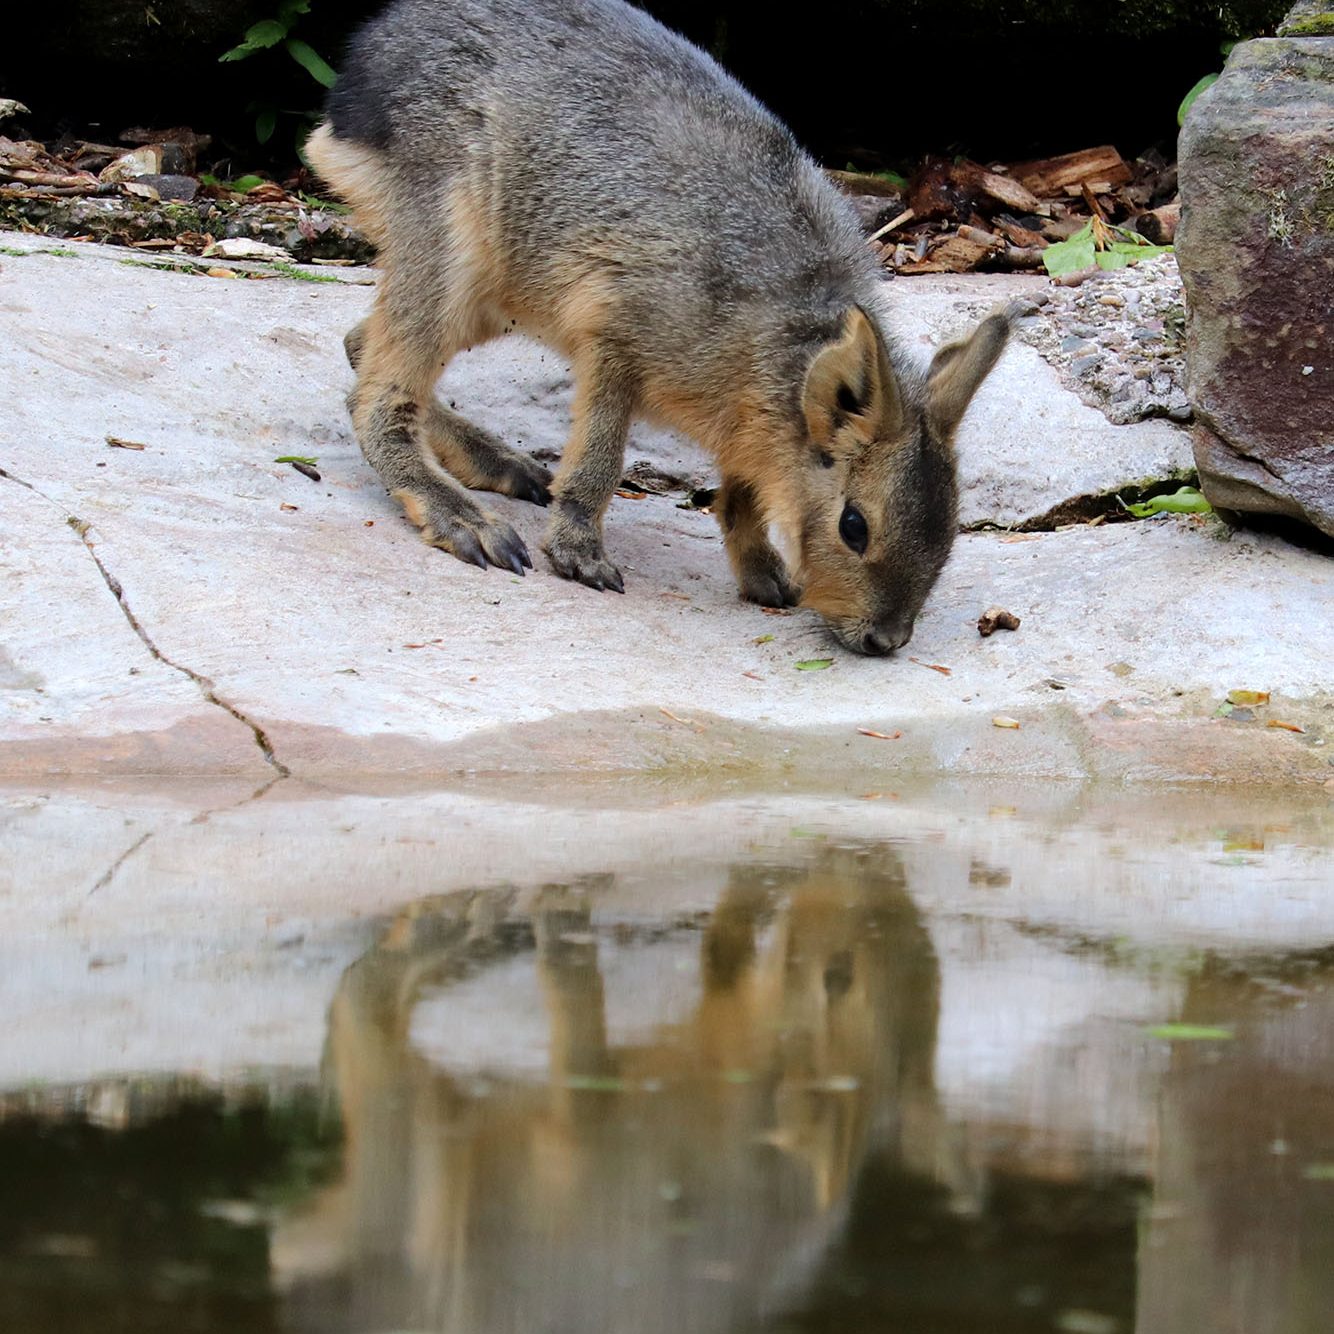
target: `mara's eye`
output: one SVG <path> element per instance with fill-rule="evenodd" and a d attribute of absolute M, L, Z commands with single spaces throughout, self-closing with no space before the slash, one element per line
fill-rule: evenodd
<path fill-rule="evenodd" d="M 839 522 L 839 532 L 842 539 L 850 549 L 859 555 L 864 554 L 868 541 L 868 528 L 864 517 L 860 511 L 849 502 L 845 506 Z"/>

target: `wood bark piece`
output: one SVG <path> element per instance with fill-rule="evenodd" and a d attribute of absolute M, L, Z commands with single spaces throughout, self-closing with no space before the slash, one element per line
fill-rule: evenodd
<path fill-rule="evenodd" d="M 1091 189 L 1104 193 L 1131 180 L 1133 172 L 1113 146 L 1108 145 L 1059 156 L 1016 164 L 1011 167 L 1011 174 L 1039 198 L 1056 198 L 1070 191 L 1078 196 L 1082 183 L 1088 182 Z"/>
<path fill-rule="evenodd" d="M 1178 200 L 1159 208 L 1142 213 L 1134 219 L 1133 228 L 1147 240 L 1155 244 L 1173 244 L 1182 209 Z"/>
<path fill-rule="evenodd" d="M 901 187 L 886 178 L 869 173 L 854 172 L 826 169 L 826 176 L 845 193 L 857 195 L 872 195 L 893 199 L 902 199 L 903 191 Z"/>

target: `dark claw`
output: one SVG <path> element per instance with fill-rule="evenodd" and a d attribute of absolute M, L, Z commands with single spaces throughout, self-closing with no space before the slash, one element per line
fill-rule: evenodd
<path fill-rule="evenodd" d="M 544 508 L 550 505 L 551 495 L 548 487 L 525 477 L 519 485 L 515 492 L 515 497 Z"/>
<path fill-rule="evenodd" d="M 622 577 L 618 571 L 612 578 L 608 580 L 607 587 L 620 594 L 624 594 L 624 583 Z"/>
<path fill-rule="evenodd" d="M 524 577 L 525 571 L 525 566 L 523 561 L 518 554 L 511 553 L 509 560 L 510 566 L 514 573 L 520 577 Z"/>
<path fill-rule="evenodd" d="M 454 554 L 466 563 L 471 563 L 483 569 L 487 568 L 488 564 L 486 556 L 480 543 L 471 531 L 461 526 L 456 526 L 452 535 Z"/>

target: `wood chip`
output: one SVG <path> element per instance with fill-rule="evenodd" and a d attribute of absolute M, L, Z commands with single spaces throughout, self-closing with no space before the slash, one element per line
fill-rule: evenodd
<path fill-rule="evenodd" d="M 883 177 L 868 173 L 827 169 L 825 175 L 845 193 L 856 195 L 871 195 L 890 199 L 902 198 L 903 192 L 902 187 Z"/>
<path fill-rule="evenodd" d="M 858 734 L 868 737 L 877 739 L 892 740 L 899 739 L 903 736 L 901 731 L 896 731 L 892 733 L 886 733 L 867 728 L 857 727 L 856 730 Z"/>
<path fill-rule="evenodd" d="M 1025 187 L 1041 198 L 1057 197 L 1072 187 L 1077 195 L 1081 182 L 1089 182 L 1091 186 L 1111 188 L 1128 183 L 1132 178 L 1133 172 L 1113 146 L 1107 145 L 1055 157 L 1011 165 L 1010 171 Z"/>
<path fill-rule="evenodd" d="M 1304 734 L 1306 729 L 1299 725 L 1285 721 L 1272 718 L 1266 721 L 1266 726 L 1270 728 L 1277 728 L 1300 734 Z"/>
<path fill-rule="evenodd" d="M 144 451 L 148 447 L 144 444 L 108 434 L 105 439 L 108 446 L 133 451 Z"/>
<path fill-rule="evenodd" d="M 1003 715 L 997 715 L 992 718 L 992 726 L 1004 729 L 1018 730 L 1021 725 L 1017 719 Z"/>
<path fill-rule="evenodd" d="M 979 618 L 977 625 L 979 634 L 983 637 L 988 637 L 998 629 L 1017 630 L 1021 624 L 1020 619 L 1007 610 L 998 606 L 994 606 L 987 609 Z"/>
<path fill-rule="evenodd" d="M 296 512 L 299 507 L 295 505 L 285 502 L 280 503 L 280 510 L 287 512 Z"/>
<path fill-rule="evenodd" d="M 952 669 L 944 665 L 929 663 L 914 657 L 910 657 L 909 661 L 913 663 L 924 667 L 946 676 L 952 675 Z"/>

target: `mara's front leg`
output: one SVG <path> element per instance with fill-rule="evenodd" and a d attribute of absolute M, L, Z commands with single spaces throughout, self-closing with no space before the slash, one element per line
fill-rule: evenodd
<path fill-rule="evenodd" d="M 633 377 L 606 345 L 595 345 L 579 367 L 572 430 L 553 485 L 553 513 L 542 545 L 556 573 L 599 590 L 624 591 L 622 575 L 606 556 L 602 536 L 603 516 L 623 472 L 625 441 L 638 392 Z"/>
<path fill-rule="evenodd" d="M 791 579 L 782 558 L 769 541 L 765 519 L 754 488 L 748 483 L 724 477 L 715 504 L 728 555 L 736 576 L 742 597 L 763 606 L 779 608 L 798 604 L 801 593 Z"/>

